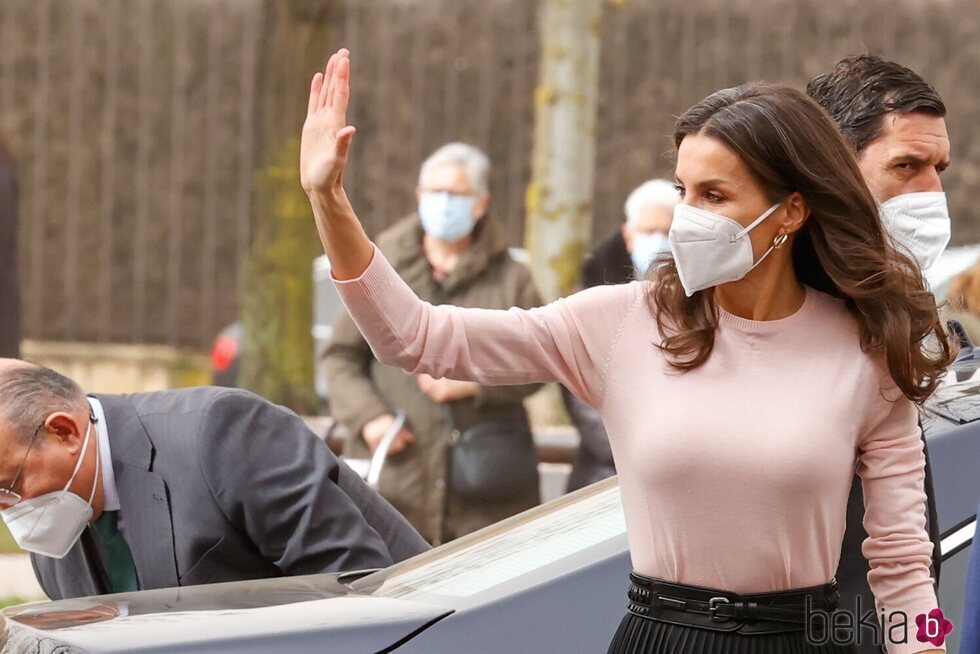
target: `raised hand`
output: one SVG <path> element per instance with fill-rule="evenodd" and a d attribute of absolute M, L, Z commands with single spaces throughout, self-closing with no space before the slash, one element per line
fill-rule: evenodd
<path fill-rule="evenodd" d="M 372 260 L 374 249 L 355 213 L 343 188 L 343 173 L 355 128 L 346 124 L 346 113 L 349 99 L 350 55 L 346 49 L 341 49 L 330 57 L 324 73 L 314 75 L 311 86 L 307 117 L 304 124 L 301 138 L 300 171 L 301 183 L 309 198 L 320 241 L 331 263 L 331 275 L 338 280 L 351 279 L 361 274 Z"/>
<path fill-rule="evenodd" d="M 346 124 L 346 116 L 349 100 L 350 54 L 348 50 L 341 49 L 330 57 L 324 73 L 316 73 L 312 80 L 307 117 L 302 131 L 300 162 L 301 183 L 308 195 L 323 194 L 342 191 L 342 177 L 355 128 Z"/>

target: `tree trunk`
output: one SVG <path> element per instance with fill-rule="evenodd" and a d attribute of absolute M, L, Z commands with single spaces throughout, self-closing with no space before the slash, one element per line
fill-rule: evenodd
<path fill-rule="evenodd" d="M 315 412 L 318 404 L 314 390 L 312 262 L 320 252 L 310 207 L 299 181 L 299 143 L 311 78 L 327 59 L 328 0 L 291 0 L 284 2 L 268 0 L 264 5 L 263 29 L 268 32 L 257 81 L 264 102 L 258 107 L 257 138 L 260 154 L 254 188 L 252 245 L 242 287 L 242 320 L 244 327 L 239 384 L 276 403 L 284 404 L 301 413 Z"/>
<path fill-rule="evenodd" d="M 592 234 L 596 117 L 602 0 L 543 0 L 540 18 L 541 46 L 540 81 L 535 94 L 535 139 L 533 151 L 532 178 L 526 197 L 527 221 L 525 231 L 525 243 L 531 254 L 533 276 L 544 299 L 550 301 L 573 292 L 579 284 L 581 263 Z"/>

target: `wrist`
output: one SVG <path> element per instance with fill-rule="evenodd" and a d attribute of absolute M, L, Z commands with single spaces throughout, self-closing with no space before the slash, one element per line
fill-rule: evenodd
<path fill-rule="evenodd" d="M 324 213 L 334 213 L 339 209 L 349 206 L 349 202 L 342 186 L 339 187 L 326 189 L 304 188 L 314 210 L 318 210 Z"/>

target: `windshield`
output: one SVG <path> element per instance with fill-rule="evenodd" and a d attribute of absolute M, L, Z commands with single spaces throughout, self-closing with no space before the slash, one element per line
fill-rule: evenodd
<path fill-rule="evenodd" d="M 421 594 L 457 597 L 470 597 L 611 539 L 624 536 L 627 530 L 621 503 L 618 480 L 614 477 L 527 512 L 359 581 L 352 586 L 359 590 L 371 588 L 376 596 L 405 598 Z"/>

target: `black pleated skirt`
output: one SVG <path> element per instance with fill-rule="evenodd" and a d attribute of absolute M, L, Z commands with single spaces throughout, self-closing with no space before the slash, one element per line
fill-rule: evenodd
<path fill-rule="evenodd" d="M 608 654 L 855 654 L 855 645 L 838 645 L 831 642 L 823 645 L 808 643 L 805 631 L 774 634 L 752 635 L 718 631 L 691 626 L 668 623 L 627 613 L 620 625 L 608 650 Z"/>

